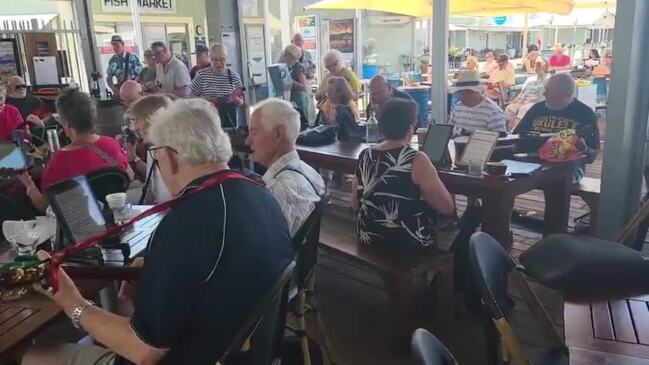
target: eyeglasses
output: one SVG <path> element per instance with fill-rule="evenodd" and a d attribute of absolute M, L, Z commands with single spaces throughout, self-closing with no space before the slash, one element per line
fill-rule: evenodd
<path fill-rule="evenodd" d="M 15 85 L 14 88 L 17 89 L 25 89 L 28 87 L 24 84 L 19 84 L 21 85 Z"/>
<path fill-rule="evenodd" d="M 158 159 L 158 151 L 162 149 L 167 148 L 174 152 L 175 153 L 177 153 L 177 151 L 171 147 L 167 146 L 150 146 L 147 151 L 149 156 L 154 163 L 157 163 Z"/>

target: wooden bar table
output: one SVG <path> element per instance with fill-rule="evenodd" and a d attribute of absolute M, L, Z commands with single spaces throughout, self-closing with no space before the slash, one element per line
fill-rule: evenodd
<path fill-rule="evenodd" d="M 507 248 L 511 249 L 512 241 L 510 223 L 515 197 L 536 189 L 543 190 L 545 198 L 544 235 L 556 233 L 566 233 L 568 225 L 573 173 L 572 164 L 547 165 L 530 176 L 511 178 L 496 178 L 474 177 L 462 172 L 440 169 L 438 173 L 448 190 L 453 193 L 483 199 L 483 217 L 482 230 L 491 235 Z M 371 145 L 365 143 L 336 141 L 330 144 L 321 146 L 296 146 L 297 151 L 301 159 L 315 168 L 322 168 L 351 174 L 355 172 L 360 153 Z M 245 144 L 245 135 L 230 133 L 233 148 L 239 152 L 249 153 L 250 149 Z"/>

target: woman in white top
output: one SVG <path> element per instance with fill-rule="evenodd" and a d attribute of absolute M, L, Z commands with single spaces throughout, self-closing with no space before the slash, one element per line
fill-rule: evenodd
<path fill-rule="evenodd" d="M 141 176 L 145 176 L 145 184 L 142 191 L 142 195 L 141 204 L 148 204 L 164 202 L 172 198 L 160 175 L 158 166 L 153 164 L 154 159 L 147 155 L 146 163 L 137 157 L 132 160 L 135 163 L 134 168 Z M 168 107 L 173 102 L 167 96 L 160 94 L 154 94 L 143 97 L 133 104 L 130 110 L 135 122 L 135 128 L 137 133 L 142 139 L 147 149 L 151 146 L 148 137 L 149 123 L 152 116 L 161 109 Z M 130 156 L 135 154 L 135 146 L 128 143 L 125 144 L 130 161 Z"/>
<path fill-rule="evenodd" d="M 544 100 L 545 86 L 550 76 L 547 63 L 543 59 L 538 58 L 534 67 L 535 75 L 528 78 L 525 83 L 521 92 L 507 107 L 505 111 L 505 116 L 507 120 L 509 131 L 513 130 L 518 123 L 533 105 Z"/>

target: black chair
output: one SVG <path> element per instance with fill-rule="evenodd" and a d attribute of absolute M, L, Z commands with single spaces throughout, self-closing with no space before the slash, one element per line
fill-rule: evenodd
<path fill-rule="evenodd" d="M 419 328 L 414 331 L 411 342 L 411 348 L 418 365 L 456 365 L 457 362 L 451 353 L 435 336 L 425 329 Z"/>
<path fill-rule="evenodd" d="M 106 204 L 106 195 L 122 192 L 126 192 L 130 183 L 130 180 L 127 174 L 123 169 L 115 167 L 110 167 L 103 169 L 97 170 L 87 174 L 86 177 L 91 188 L 97 200 L 101 201 L 104 204 Z"/>
<path fill-rule="evenodd" d="M 472 235 L 470 241 L 469 260 L 472 271 L 481 293 L 482 301 L 489 311 L 490 316 L 500 336 L 500 348 L 503 361 L 513 360 L 513 364 L 522 365 L 551 365 L 568 364 L 568 356 L 563 342 L 547 312 L 507 252 L 500 243 L 486 233 L 479 232 Z M 510 279 L 521 295 L 527 307 L 537 321 L 540 331 L 544 336 L 548 347 L 524 347 L 516 335 L 510 323 L 513 312 L 513 306 L 509 304 L 508 293 L 508 283 Z"/>
<path fill-rule="evenodd" d="M 306 297 L 309 285 L 313 279 L 317 262 L 318 250 L 320 238 L 320 227 L 322 218 L 329 201 L 329 196 L 325 194 L 315 206 L 312 212 L 295 234 L 292 241 L 296 252 L 296 279 L 294 285 L 291 289 L 289 295 L 289 301 L 293 303 L 291 307 L 297 320 L 297 328 L 292 331 L 299 337 L 303 355 L 303 363 L 307 365 L 311 364 L 308 339 L 306 335 L 306 322 L 304 316 L 306 309 Z M 311 308 L 316 312 L 316 316 L 320 330 L 324 337 L 325 347 L 332 362 L 335 362 L 331 353 L 328 339 L 321 319 L 314 304 Z M 311 296 L 312 302 L 316 302 L 314 296 Z"/>
<path fill-rule="evenodd" d="M 221 356 L 216 362 L 217 365 L 229 364 L 229 358 L 233 355 L 241 355 L 241 352 L 245 352 L 247 356 L 240 357 L 248 359 L 247 363 L 256 364 L 271 364 L 276 356 L 283 335 L 284 325 L 284 316 L 289 285 L 296 266 L 295 262 L 291 261 L 283 270 L 263 299 L 257 304 L 249 317 L 232 339 Z"/>

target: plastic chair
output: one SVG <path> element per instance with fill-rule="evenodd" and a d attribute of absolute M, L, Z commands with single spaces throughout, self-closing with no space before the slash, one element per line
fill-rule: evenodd
<path fill-rule="evenodd" d="M 480 290 L 483 303 L 488 309 L 492 320 L 501 337 L 500 341 L 501 354 L 504 361 L 509 361 L 510 357 L 518 365 L 551 365 L 568 364 L 568 356 L 564 345 L 548 314 L 507 252 L 500 243 L 486 233 L 479 232 L 471 235 L 469 253 L 469 260 L 472 271 Z M 508 279 L 512 280 L 533 316 L 537 321 L 549 347 L 545 348 L 524 347 L 519 340 L 510 324 L 512 311 L 508 303 Z"/>
<path fill-rule="evenodd" d="M 130 180 L 127 174 L 123 169 L 115 167 L 111 167 L 92 172 L 85 175 L 92 190 L 96 198 L 106 206 L 106 195 L 121 192 L 126 192 L 130 183 Z"/>
<path fill-rule="evenodd" d="M 293 245 L 297 253 L 296 258 L 296 276 L 295 285 L 291 290 L 289 294 L 289 301 L 295 303 L 292 307 L 293 311 L 293 315 L 297 318 L 297 328 L 293 330 L 300 340 L 303 356 L 303 363 L 307 365 L 311 364 L 308 339 L 306 333 L 306 322 L 304 317 L 307 307 L 306 300 L 309 284 L 314 278 L 318 252 L 318 248 L 320 237 L 320 228 L 321 220 L 329 200 L 329 195 L 324 195 L 316 205 L 313 211 L 293 237 Z M 330 350 L 329 341 L 315 304 L 309 308 L 315 312 L 320 331 L 323 335 L 325 344 L 325 348 L 332 363 L 334 363 L 334 358 Z M 312 292 L 311 300 L 315 303 L 315 297 Z"/>
<path fill-rule="evenodd" d="M 293 276 L 296 265 L 292 260 L 283 270 L 262 300 L 258 303 L 248 319 L 239 329 L 226 348 L 224 352 L 216 362 L 217 365 L 224 365 L 231 356 L 242 352 L 250 355 L 251 363 L 258 364 L 271 364 L 277 352 L 283 333 L 283 317 L 290 280 Z"/>
<path fill-rule="evenodd" d="M 411 343 L 411 348 L 418 365 L 456 365 L 457 362 L 451 353 L 435 336 L 425 329 L 419 328 L 413 332 Z"/>

